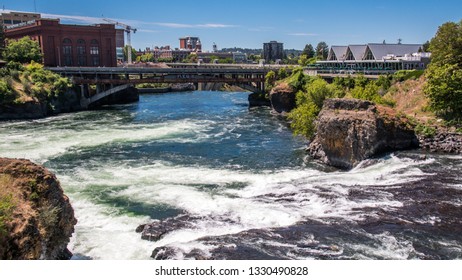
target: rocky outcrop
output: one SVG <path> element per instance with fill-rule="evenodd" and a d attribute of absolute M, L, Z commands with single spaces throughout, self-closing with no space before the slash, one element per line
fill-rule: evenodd
<path fill-rule="evenodd" d="M 270 93 L 269 97 L 273 111 L 279 114 L 285 114 L 289 112 L 295 108 L 296 104 L 296 95 L 294 89 L 289 85 L 285 83 L 281 83 L 273 88 Z"/>
<path fill-rule="evenodd" d="M 77 222 L 74 216 L 74 212 L 68 198 L 64 193 L 56 177 L 46 169 L 27 160 L 0 158 L 0 198 L 3 204 L 8 206 L 2 216 L 2 229 L 0 233 L 0 259 L 28 260 L 33 259 L 68 259 L 73 255 L 66 247 L 74 230 L 74 226 Z"/>
<path fill-rule="evenodd" d="M 36 101 L 29 101 L 22 103 L 13 103 L 6 105 L 0 104 L 0 120 L 19 119 L 34 119 L 46 117 L 48 113 L 47 110 L 47 104 Z"/>
<path fill-rule="evenodd" d="M 176 84 L 172 84 L 171 87 L 171 91 L 174 92 L 191 91 L 197 90 L 196 89 L 193 83 L 178 83 Z"/>
<path fill-rule="evenodd" d="M 379 107 L 368 101 L 353 99 L 329 99 L 324 102 L 323 107 L 318 117 L 317 124 L 317 132 L 314 140 L 310 145 L 308 149 L 310 154 L 315 158 L 320 159 L 327 164 L 344 169 L 351 169 L 364 159 L 370 158 L 386 152 L 390 152 L 398 150 L 417 148 L 419 144 L 413 129 L 405 119 L 399 117 L 390 109 Z"/>
<path fill-rule="evenodd" d="M 261 93 L 250 93 L 248 97 L 249 107 L 257 107 L 266 106 L 270 107 L 271 106 L 271 102 L 270 101 L 265 94 Z"/>
<path fill-rule="evenodd" d="M 458 154 L 462 154 L 462 134 L 458 133 L 450 132 L 445 132 L 441 131 L 432 136 L 419 135 L 419 140 L 421 149 L 431 152 L 440 153 Z"/>

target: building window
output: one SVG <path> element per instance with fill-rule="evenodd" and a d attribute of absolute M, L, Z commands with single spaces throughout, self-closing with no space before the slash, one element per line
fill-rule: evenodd
<path fill-rule="evenodd" d="M 70 66 L 73 64 L 72 57 L 72 42 L 69 38 L 65 38 L 64 40 L 63 38 L 63 47 L 64 65 L 66 66 Z"/>
<path fill-rule="evenodd" d="M 92 56 L 92 65 L 95 66 L 99 66 L 100 63 L 99 56 Z"/>
<path fill-rule="evenodd" d="M 90 48 L 91 62 L 92 66 L 99 66 L 100 64 L 100 58 L 99 53 L 100 55 L 99 45 L 98 41 L 96 39 L 92 39 L 90 42 Z"/>
<path fill-rule="evenodd" d="M 91 46 L 90 49 L 90 54 L 93 55 L 99 55 L 99 47 L 97 46 Z"/>
<path fill-rule="evenodd" d="M 86 64 L 86 53 L 85 46 L 78 45 L 77 47 L 78 63 L 79 66 L 85 66 Z"/>
<path fill-rule="evenodd" d="M 87 65 L 86 52 L 85 40 L 81 39 L 78 39 L 77 42 L 77 62 L 78 66 L 85 66 Z"/>
<path fill-rule="evenodd" d="M 86 53 L 85 46 L 82 46 L 78 45 L 77 48 L 77 54 L 80 55 L 85 55 Z"/>
<path fill-rule="evenodd" d="M 72 46 L 63 46 L 63 54 L 66 55 L 72 55 Z"/>

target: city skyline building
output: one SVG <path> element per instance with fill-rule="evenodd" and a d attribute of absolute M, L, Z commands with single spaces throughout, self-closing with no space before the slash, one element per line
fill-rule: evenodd
<path fill-rule="evenodd" d="M 268 63 L 272 61 L 281 60 L 284 58 L 284 52 L 283 43 L 275 41 L 271 41 L 263 44 L 263 59 Z"/>

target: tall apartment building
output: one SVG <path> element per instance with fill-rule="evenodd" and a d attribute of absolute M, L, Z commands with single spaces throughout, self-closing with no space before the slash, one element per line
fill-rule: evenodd
<path fill-rule="evenodd" d="M 283 59 L 284 57 L 284 52 L 283 43 L 282 43 L 275 41 L 271 41 L 268 43 L 264 43 L 263 46 L 263 58 L 264 58 L 266 62 L 275 61 L 278 59 Z"/>

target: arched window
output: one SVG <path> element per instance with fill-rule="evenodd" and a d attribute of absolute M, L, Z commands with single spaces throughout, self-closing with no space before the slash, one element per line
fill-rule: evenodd
<path fill-rule="evenodd" d="M 81 39 L 78 39 L 77 42 L 77 62 L 78 66 L 85 66 L 87 65 L 86 52 L 85 40 Z"/>
<path fill-rule="evenodd" d="M 100 62 L 100 58 L 99 56 L 100 52 L 99 47 L 99 43 L 96 39 L 92 39 L 90 42 L 90 50 L 91 60 L 92 66 L 99 66 Z"/>
<path fill-rule="evenodd" d="M 66 66 L 70 66 L 73 64 L 72 57 L 72 41 L 68 38 L 64 38 L 63 41 L 63 47 L 64 65 Z"/>

